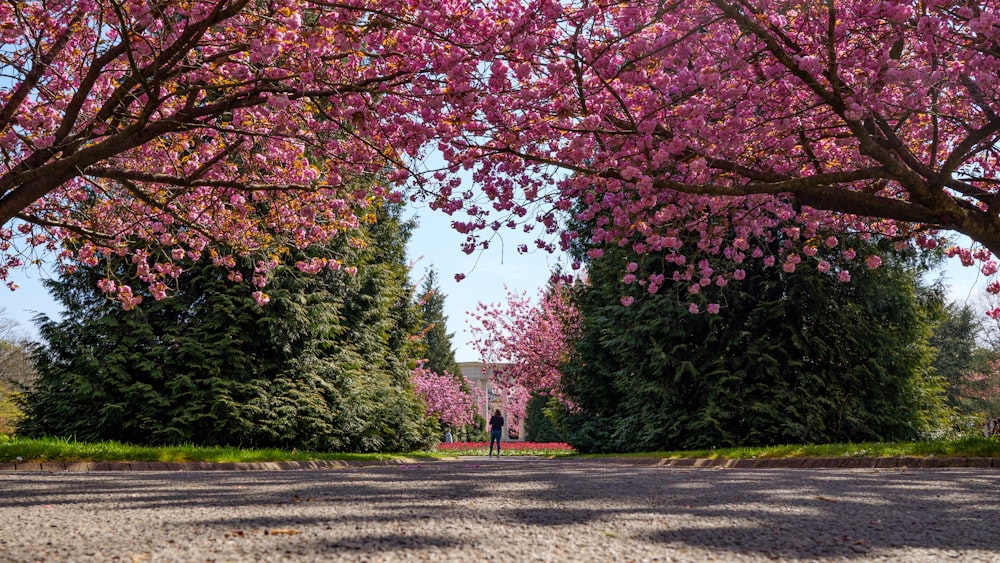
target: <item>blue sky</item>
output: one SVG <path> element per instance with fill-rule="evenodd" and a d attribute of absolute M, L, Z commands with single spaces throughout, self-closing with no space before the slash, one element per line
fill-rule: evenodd
<path fill-rule="evenodd" d="M 414 276 L 421 276 L 428 267 L 433 267 L 438 273 L 438 283 L 445 298 L 445 311 L 449 332 L 454 333 L 453 340 L 458 361 L 479 361 L 478 356 L 468 342 L 471 337 L 467 330 L 468 325 L 466 312 L 475 310 L 477 303 L 506 302 L 505 286 L 515 293 L 526 292 L 532 299 L 546 283 L 559 261 L 559 256 L 539 250 L 526 254 L 518 254 L 515 247 L 525 242 L 530 248 L 535 237 L 510 231 L 502 232 L 502 241 L 494 238 L 488 250 L 470 255 L 464 254 L 460 248 L 466 237 L 450 228 L 450 218 L 440 212 L 422 210 L 415 214 L 419 226 L 411 238 L 409 253 L 412 260 L 419 260 L 413 268 Z M 467 277 L 460 282 L 456 282 L 454 276 L 463 272 Z"/>
<path fill-rule="evenodd" d="M 533 237 L 505 231 L 502 245 L 499 239 L 493 241 L 489 250 L 471 255 L 464 254 L 460 249 L 465 237 L 450 228 L 450 218 L 441 213 L 424 209 L 410 212 L 407 218 L 416 218 L 419 224 L 409 244 L 410 259 L 416 261 L 413 271 L 414 278 L 419 278 L 429 266 L 437 269 L 440 288 L 445 296 L 445 310 L 449 333 L 454 333 L 453 340 L 457 361 L 477 361 L 478 357 L 469 343 L 467 311 L 474 311 L 478 302 L 504 302 L 506 297 L 505 285 L 512 291 L 535 297 L 559 261 L 558 256 L 539 251 L 524 255 L 516 253 L 516 245 L 527 242 L 530 246 Z M 6 318 L 14 320 L 27 335 L 34 336 L 33 316 L 39 312 L 55 317 L 59 315 L 59 309 L 41 286 L 40 280 L 50 273 L 31 270 L 16 273 L 14 280 L 22 287 L 13 293 L 0 285 L 0 304 Z M 948 261 L 944 273 L 951 290 L 951 300 L 976 305 L 986 286 L 977 268 L 963 268 L 956 259 Z M 467 277 L 459 283 L 454 280 L 455 273 L 464 273 Z"/>

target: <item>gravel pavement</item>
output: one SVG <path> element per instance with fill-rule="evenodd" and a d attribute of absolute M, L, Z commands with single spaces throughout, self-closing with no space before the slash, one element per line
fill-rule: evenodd
<path fill-rule="evenodd" d="M 581 460 L 525 460 L 496 458 L 297 471 L 234 471 L 0 472 L 0 562 L 67 561 L 672 561 L 848 560 L 937 561 L 1000 561 L 1000 488 L 997 471 L 972 468 L 920 469 L 780 469 L 688 468 Z"/>

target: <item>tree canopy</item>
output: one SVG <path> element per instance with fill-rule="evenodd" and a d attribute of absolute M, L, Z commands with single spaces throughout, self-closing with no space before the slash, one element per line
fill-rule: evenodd
<path fill-rule="evenodd" d="M 591 234 L 596 245 L 624 241 L 639 253 L 658 254 L 683 273 L 699 257 L 753 256 L 765 251 L 782 263 L 804 262 L 818 232 L 872 232 L 933 247 L 941 230 L 960 232 L 985 248 L 953 251 L 992 276 L 1000 246 L 997 162 L 1000 137 L 1000 24 L 989 4 L 970 0 L 779 2 L 771 0 L 703 0 L 596 3 L 580 0 L 520 0 L 361 2 L 206 0 L 150 3 L 131 0 L 27 0 L 0 6 L 0 70 L 7 79 L 0 89 L 0 277 L 24 263 L 25 245 L 58 248 L 66 261 L 92 265 L 110 256 L 129 255 L 134 273 L 160 299 L 181 275 L 179 262 L 206 254 L 220 267 L 235 268 L 237 256 L 267 249 L 278 253 L 348 235 L 375 201 L 412 195 L 457 216 L 454 227 L 470 235 L 466 250 L 489 242 L 478 233 L 537 222 L 552 235 L 562 230 L 558 214 L 583 202 L 579 218 L 601 221 Z M 130 285 L 104 283 L 103 289 L 129 306 L 138 296 Z M 749 238 L 782 230 L 781 247 L 747 247 Z M 311 256 L 304 268 L 340 267 L 342 256 Z M 142 251 L 125 243 L 129 236 L 150 241 Z M 557 242 L 568 246 L 576 234 L 564 231 Z"/>
<path fill-rule="evenodd" d="M 130 254 L 136 276 L 160 299 L 180 274 L 179 262 L 208 254 L 219 267 L 236 268 L 236 256 L 327 242 L 356 228 L 373 203 L 398 199 L 387 183 L 373 181 L 380 174 L 396 179 L 407 168 L 404 157 L 417 154 L 437 120 L 420 116 L 439 104 L 448 87 L 435 77 L 476 64 L 460 46 L 498 35 L 499 24 L 462 4 L 407 2 L 373 5 L 363 2 L 208 0 L 161 2 L 102 0 L 29 0 L 0 6 L 4 48 L 0 54 L 0 147 L 0 252 L 0 279 L 24 261 L 10 242 L 61 249 L 65 259 L 92 266 L 104 257 Z M 104 290 L 127 304 L 138 301 L 130 286 L 106 285 Z M 313 256 L 308 265 L 313 269 L 341 265 L 338 256 Z M 140 248 L 127 242 L 140 237 L 149 242 Z"/>
<path fill-rule="evenodd" d="M 570 209 L 584 202 L 578 218 L 598 222 L 592 233 L 595 244 L 627 242 L 639 253 L 661 254 L 682 272 L 697 256 L 745 255 L 768 247 L 746 248 L 746 241 L 765 232 L 785 231 L 782 247 L 769 253 L 782 262 L 797 259 L 821 230 L 875 232 L 932 247 L 939 228 L 964 233 L 994 253 L 1000 250 L 1000 222 L 996 204 L 1000 127 L 1000 28 L 995 11 L 982 2 L 941 0 L 923 2 L 846 0 L 811 2 L 698 0 L 678 2 L 643 1 L 622 3 L 540 2 L 536 33 L 514 45 L 495 61 L 478 107 L 488 108 L 465 120 L 476 132 L 451 146 L 452 163 L 483 155 L 477 171 L 485 193 L 501 203 L 475 209 L 480 217 L 496 208 L 545 197 L 555 208 Z M 981 259 L 987 275 L 997 271 L 991 252 L 960 252 L 964 263 Z M 544 173 L 554 169 L 570 173 L 559 176 Z M 542 218 L 555 230 L 555 217 Z"/>

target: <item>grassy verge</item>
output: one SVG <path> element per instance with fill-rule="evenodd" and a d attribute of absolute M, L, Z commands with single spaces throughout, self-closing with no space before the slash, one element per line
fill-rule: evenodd
<path fill-rule="evenodd" d="M 396 459 L 445 458 L 457 455 L 486 455 L 486 449 L 460 452 L 444 449 L 428 452 L 416 452 L 396 454 L 361 454 L 302 452 L 273 449 L 243 449 L 231 447 L 199 447 L 188 445 L 157 447 L 136 446 L 117 442 L 89 443 L 66 439 L 18 439 L 0 435 L 0 463 L 10 463 L 16 460 L 37 462 L 54 461 L 213 462 L 311 461 L 316 460 L 383 461 Z M 750 448 L 734 448 L 672 452 L 626 453 L 582 456 L 590 458 L 613 457 L 699 458 L 724 459 L 811 457 L 874 457 L 913 456 L 1000 457 L 1000 440 L 971 436 L 958 439 L 923 442 L 814 445 L 796 445 Z M 515 444 L 504 442 L 504 455 L 539 455 L 570 456 L 575 455 L 560 447 L 542 451 L 528 449 L 521 451 Z"/>
<path fill-rule="evenodd" d="M 18 459 L 35 462 L 54 461 L 70 462 L 75 461 L 194 462 L 255 462 L 332 460 L 369 461 L 421 457 L 422 454 L 370 454 L 326 453 L 287 451 L 275 449 L 244 449 L 232 447 L 200 447 L 188 445 L 157 447 L 136 446 L 113 441 L 88 443 L 67 439 L 29 439 L 7 438 L 0 436 L 0 463 L 9 463 Z"/>
<path fill-rule="evenodd" d="M 923 457 L 932 456 L 971 457 L 1000 457 L 1000 440 L 985 438 L 981 436 L 968 436 L 957 439 L 916 442 L 797 445 L 727 448 L 670 452 L 656 452 L 625 454 L 630 456 L 668 458 L 674 459 L 683 458 L 734 459 L 812 457 L 883 457 L 906 456 Z M 624 454 L 603 454 L 588 457 L 618 457 Z"/>

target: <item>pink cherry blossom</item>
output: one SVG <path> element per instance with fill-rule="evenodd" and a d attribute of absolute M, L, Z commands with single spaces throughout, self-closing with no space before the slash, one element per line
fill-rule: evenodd
<path fill-rule="evenodd" d="M 470 313 L 470 331 L 474 337 L 473 344 L 483 361 L 494 368 L 491 383 L 508 403 L 505 411 L 511 418 L 511 424 L 515 429 L 524 415 L 524 410 L 531 393 L 536 392 L 559 395 L 561 391 L 561 367 L 569 358 L 571 342 L 579 327 L 579 314 L 570 301 L 567 286 L 558 284 L 539 295 L 538 304 L 533 304 L 525 294 L 516 294 L 508 291 L 507 303 L 478 304 L 476 311 Z M 622 305 L 632 304 L 632 298 L 622 298 Z"/>
<path fill-rule="evenodd" d="M 175 250 L 210 254 L 220 268 L 232 268 L 237 256 L 281 255 L 289 249 L 347 239 L 377 205 L 407 197 L 451 216 L 470 253 L 486 248 L 500 229 L 536 230 L 538 248 L 551 251 L 589 235 L 595 259 L 605 244 L 659 256 L 681 276 L 705 260 L 718 275 L 749 259 L 769 264 L 821 241 L 832 249 L 846 232 L 934 249 L 950 231 L 966 235 L 993 255 L 1000 253 L 1000 216 L 995 202 L 1000 186 L 1000 53 L 1000 25 L 989 3 L 845 0 L 788 4 L 762 0 L 583 2 L 540 0 L 317 2 L 311 0 L 166 2 L 91 0 L 23 0 L 0 6 L 4 82 L 0 91 L 0 281 L 35 248 L 54 251 L 65 266 L 150 250 L 133 263 L 134 273 L 151 287 L 176 281 Z M 990 259 L 972 248 L 949 253 L 967 266 Z M 565 229 L 567 216 L 591 226 L 586 235 Z M 117 298 L 136 306 L 134 294 L 111 292 Z"/>
<path fill-rule="evenodd" d="M 326 3 L 308 0 L 160 2 L 93 0 L 25 0 L 0 6 L 0 29 L 4 39 L 0 100 L 0 281 L 33 246 L 58 254 L 61 265 L 95 262 L 150 247 L 132 272 L 159 295 L 178 273 L 169 263 L 210 252 L 220 268 L 235 267 L 229 256 L 283 255 L 292 249 L 348 238 L 375 206 L 410 195 L 420 172 L 414 166 L 434 148 L 475 130 L 474 125 L 447 115 L 458 106 L 482 102 L 469 80 L 484 60 L 493 59 L 502 40 L 514 47 L 533 31 L 524 25 L 534 10 L 515 1 L 496 0 L 471 10 L 468 4 L 418 0 L 373 4 L 353 1 Z M 138 299 L 129 292 L 108 292 L 133 307 Z"/>
<path fill-rule="evenodd" d="M 478 386 L 470 382 L 463 376 L 457 376 L 446 372 L 439 374 L 431 371 L 421 365 L 411 371 L 410 379 L 416 393 L 423 401 L 429 414 L 435 417 L 444 425 L 456 427 L 474 423 L 474 415 L 482 411 L 486 404 L 484 393 Z"/>
<path fill-rule="evenodd" d="M 766 1 L 698 0 L 670 3 L 639 0 L 625 3 L 561 3 L 557 12 L 537 11 L 530 23 L 531 36 L 503 56 L 517 78 L 499 90 L 484 77 L 478 84 L 484 96 L 474 112 L 463 106 L 449 114 L 458 121 L 492 112 L 475 124 L 477 135 L 446 144 L 449 164 L 471 167 L 484 186 L 461 203 L 475 222 L 487 226 L 494 211 L 516 210 L 547 196 L 557 209 L 575 209 L 580 219 L 593 222 L 592 243 L 629 245 L 638 252 L 661 254 L 684 275 L 684 264 L 708 260 L 720 270 L 749 257 L 768 261 L 820 243 L 834 249 L 841 233 L 879 234 L 897 242 L 910 236 L 929 249 L 945 229 L 963 233 L 987 247 L 1000 251 L 1000 219 L 992 202 L 998 189 L 1000 55 L 983 47 L 999 34 L 992 11 L 933 1 L 914 9 L 911 3 L 844 0 L 795 4 L 795 10 Z M 680 251 L 679 241 L 696 241 L 697 251 Z M 484 158 L 469 163 L 470 147 Z"/>

